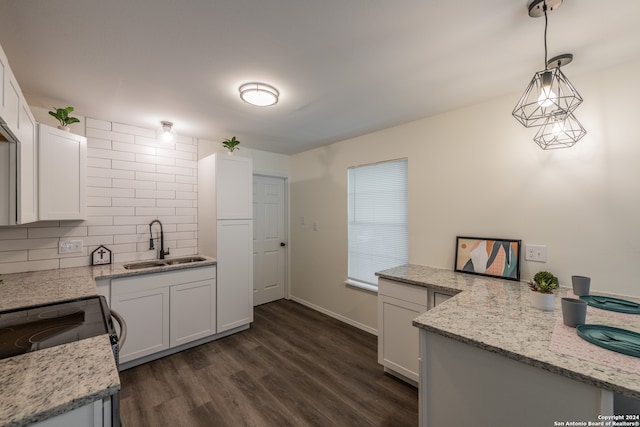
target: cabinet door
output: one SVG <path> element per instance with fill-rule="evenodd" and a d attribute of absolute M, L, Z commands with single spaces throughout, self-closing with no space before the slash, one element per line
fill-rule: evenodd
<path fill-rule="evenodd" d="M 379 333 L 379 362 L 384 366 L 416 382 L 418 381 L 419 363 L 418 329 L 412 325 L 412 320 L 427 311 L 427 307 L 422 305 L 386 296 L 379 296 Z"/>
<path fill-rule="evenodd" d="M 61 220 L 84 219 L 86 210 L 86 138 L 48 126 L 40 124 L 38 145 L 39 153 L 39 220 Z"/>
<path fill-rule="evenodd" d="M 175 285 L 170 288 L 170 347 L 178 346 L 216 333 L 215 324 L 215 300 L 216 294 L 215 279 Z"/>
<path fill-rule="evenodd" d="M 10 69 L 7 58 L 0 46 L 0 117 L 4 122 L 4 118 L 6 109 L 5 102 L 5 86 L 8 79 L 8 70 Z M 0 139 L 2 138 L 0 135 Z"/>
<path fill-rule="evenodd" d="M 218 333 L 253 322 L 253 225 L 251 220 L 225 220 L 217 222 L 217 329 Z"/>
<path fill-rule="evenodd" d="M 21 92 L 19 86 L 8 65 L 5 61 L 4 74 L 3 97 L 3 106 L 2 119 L 9 128 L 13 135 L 17 137 L 19 133 L 19 125 Z"/>
<path fill-rule="evenodd" d="M 97 427 L 106 427 L 112 425 L 105 423 L 105 410 L 108 405 L 110 409 L 110 402 L 108 398 L 104 400 L 99 400 L 85 405 L 75 409 L 36 423 L 31 427 L 65 427 L 74 426 Z"/>
<path fill-rule="evenodd" d="M 216 154 L 216 172 L 215 176 L 216 196 L 216 212 L 218 220 L 227 219 L 251 219 L 253 214 L 252 191 L 253 180 L 252 175 L 252 161 L 248 158 Z"/>
<path fill-rule="evenodd" d="M 13 162 L 11 161 L 15 156 L 15 148 L 12 149 L 12 144 L 9 144 L 0 142 L 0 226 L 12 225 L 15 220 L 15 215 L 12 215 L 13 209 L 16 206 L 10 201 L 14 200 L 15 193 L 12 189 L 15 185 L 15 181 L 12 174 L 16 172 L 11 166 Z"/>
<path fill-rule="evenodd" d="M 169 300 L 170 296 L 169 287 L 157 288 L 128 293 L 122 293 L 112 292 L 111 304 L 114 310 L 121 314 L 127 324 L 127 338 L 120 353 L 120 364 L 169 348 Z"/>
<path fill-rule="evenodd" d="M 18 198 L 17 223 L 21 224 L 38 221 L 38 190 L 37 186 L 38 166 L 38 158 L 36 150 L 36 122 L 27 104 L 22 100 L 20 107 L 19 125 L 18 164 L 19 162 L 18 177 Z"/>

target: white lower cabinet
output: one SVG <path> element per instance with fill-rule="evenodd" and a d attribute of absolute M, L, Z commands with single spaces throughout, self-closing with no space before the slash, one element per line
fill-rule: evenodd
<path fill-rule="evenodd" d="M 169 346 L 173 347 L 216 334 L 215 323 L 215 298 L 216 288 L 212 280 L 203 280 L 170 287 L 170 322 L 169 333 L 170 339 Z"/>
<path fill-rule="evenodd" d="M 121 294 L 113 294 L 111 307 L 123 317 L 127 325 L 127 335 L 126 342 L 119 355 L 119 362 L 123 363 L 164 350 L 169 348 L 169 299 L 170 289 L 167 287 L 147 289 L 135 292 L 125 292 Z M 145 275 L 134 280 L 127 280 L 125 286 L 130 284 L 134 287 L 138 287 L 147 280 Z M 113 287 L 121 285 L 118 280 L 114 280 Z"/>
<path fill-rule="evenodd" d="M 246 325 L 253 321 L 253 224 L 252 220 L 219 220 L 217 224 L 218 299 L 219 303 L 217 314 L 217 333 L 222 332 Z"/>
<path fill-rule="evenodd" d="M 382 364 L 387 372 L 415 385 L 419 383 L 419 329 L 413 326 L 412 321 L 421 314 L 450 298 L 453 294 L 425 287 L 380 278 L 378 282 L 378 363 Z"/>
<path fill-rule="evenodd" d="M 70 411 L 36 423 L 31 427 L 76 427 L 111 427 L 111 397 L 102 400 L 98 400 Z"/>
<path fill-rule="evenodd" d="M 428 309 L 428 293 L 426 288 L 383 279 L 379 279 L 378 290 L 378 362 L 384 366 L 385 371 L 417 384 L 419 376 L 419 366 L 418 329 L 412 325 L 412 320 Z"/>
<path fill-rule="evenodd" d="M 127 325 L 127 336 L 126 341 L 120 353 L 120 364 L 125 363 L 216 334 L 216 266 L 209 266 L 121 278 L 111 279 L 111 307 L 123 317 Z"/>

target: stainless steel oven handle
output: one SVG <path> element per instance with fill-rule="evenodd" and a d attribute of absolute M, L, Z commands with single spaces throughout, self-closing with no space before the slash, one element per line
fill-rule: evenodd
<path fill-rule="evenodd" d="M 114 310 L 111 310 L 111 314 L 112 316 L 120 326 L 120 335 L 118 338 L 118 349 L 121 350 L 126 340 L 127 334 L 127 326 L 125 321 L 123 317 L 118 313 Z"/>

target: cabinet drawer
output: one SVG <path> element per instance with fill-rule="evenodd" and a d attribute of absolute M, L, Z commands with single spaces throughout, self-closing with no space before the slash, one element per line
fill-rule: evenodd
<path fill-rule="evenodd" d="M 378 283 L 378 294 L 388 296 L 402 300 L 412 302 L 424 306 L 428 306 L 428 289 L 424 287 L 420 286 L 402 283 L 382 278 L 379 278 Z"/>
<path fill-rule="evenodd" d="M 184 269 L 173 271 L 168 271 L 155 273 L 143 274 L 136 276 L 112 279 L 111 284 L 111 292 L 112 296 L 121 294 L 165 287 L 180 283 L 186 283 L 206 280 L 209 279 L 215 279 L 216 275 L 216 270 L 215 266 L 207 266 L 205 267 Z"/>

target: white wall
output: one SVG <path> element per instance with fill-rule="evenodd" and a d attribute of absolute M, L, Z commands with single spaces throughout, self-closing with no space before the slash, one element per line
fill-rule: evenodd
<path fill-rule="evenodd" d="M 292 293 L 294 297 L 373 329 L 377 328 L 376 295 L 344 286 L 347 270 L 347 167 L 402 157 L 409 158 L 409 255 L 411 263 L 453 269 L 456 235 L 521 239 L 525 243 L 547 245 L 548 263 L 522 262 L 522 280 L 527 280 L 539 270 L 549 270 L 558 276 L 562 285 L 569 286 L 572 274 L 592 276 L 592 289 L 630 295 L 640 295 L 635 268 L 640 257 L 640 228 L 637 224 L 640 207 L 640 143 L 636 125 L 638 111 L 640 62 L 577 78 L 568 75 L 585 100 L 575 113 L 589 133 L 571 149 L 543 151 L 532 141 L 536 130 L 524 128 L 510 115 L 519 93 L 295 155 L 291 159 Z"/>

